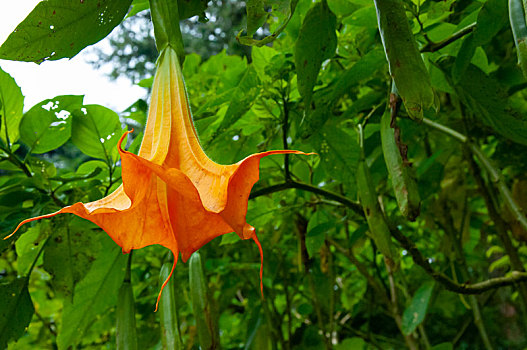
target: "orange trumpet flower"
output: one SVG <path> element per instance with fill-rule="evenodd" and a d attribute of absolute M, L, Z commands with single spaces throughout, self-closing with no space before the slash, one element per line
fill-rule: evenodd
<path fill-rule="evenodd" d="M 252 187 L 259 178 L 259 163 L 261 158 L 268 155 L 289 153 L 302 154 L 306 153 L 290 150 L 277 150 L 254 154 L 232 165 L 220 165 L 208 158 L 201 147 L 193 124 L 181 69 L 175 52 L 169 45 L 161 52 L 153 85 L 151 103 L 143 140 L 137 156 L 124 150 L 120 147 L 128 131 L 120 139 L 118 147 L 122 162 L 122 185 L 105 198 L 89 203 L 76 203 L 53 213 L 24 220 L 16 227 L 15 232 L 25 223 L 54 216 L 61 213 L 73 213 L 98 225 L 121 247 L 124 253 L 150 245 L 159 244 L 171 250 L 174 255 L 174 265 L 158 296 L 156 308 L 163 289 L 174 270 L 180 251 L 184 262 L 194 252 L 214 238 L 233 231 L 242 239 L 253 239 L 258 246 L 263 264 L 262 249 L 253 227 L 246 222 L 247 202 Z M 260 267 L 260 280 L 263 274 Z"/>

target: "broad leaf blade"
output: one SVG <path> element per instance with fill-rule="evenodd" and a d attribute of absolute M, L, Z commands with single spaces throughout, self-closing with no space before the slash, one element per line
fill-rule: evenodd
<path fill-rule="evenodd" d="M 265 2 L 262 0 L 248 0 L 246 4 L 247 18 L 247 36 L 251 37 L 256 31 L 259 28 L 264 24 L 268 14 L 265 10 Z"/>
<path fill-rule="evenodd" d="M 325 1 L 314 4 L 307 14 L 303 22 L 295 47 L 295 62 L 298 78 L 298 89 L 304 100 L 305 109 L 308 110 L 310 106 L 314 87 L 323 61 L 333 56 L 335 52 L 337 44 L 336 29 L 336 17 L 330 10 Z"/>
<path fill-rule="evenodd" d="M 87 105 L 80 110 L 74 111 L 73 116 L 72 133 L 71 138 L 73 143 L 85 154 L 91 157 L 102 159 L 107 161 L 111 161 L 111 154 L 117 144 L 118 140 L 121 135 L 121 126 L 118 115 L 110 109 L 97 105 Z"/>
<path fill-rule="evenodd" d="M 405 310 L 403 314 L 402 321 L 402 329 L 403 333 L 407 335 L 411 333 L 415 330 L 417 326 L 423 322 L 426 315 L 427 310 L 431 295 L 433 290 L 434 284 L 433 282 L 429 282 L 422 285 L 416 292 L 412 299 L 411 303 Z"/>
<path fill-rule="evenodd" d="M 71 303 L 73 300 L 75 285 L 84 278 L 96 256 L 96 252 L 100 250 L 100 245 L 98 241 L 93 239 L 91 231 L 83 228 L 87 226 L 84 219 L 72 218 L 71 221 L 64 219 L 52 230 L 52 235 L 45 248 L 44 255 L 44 269 L 50 274 L 52 278 L 51 282 L 57 294 L 62 296 Z"/>
<path fill-rule="evenodd" d="M 520 112 L 509 107 L 509 98 L 506 90 L 500 85 L 498 81 L 488 76 L 482 71 L 474 65 L 469 65 L 466 70 L 465 74 L 456 87 L 456 89 L 461 99 L 469 108 L 477 118 L 503 136 L 515 142 L 525 145 L 527 145 L 527 119 L 522 116 Z"/>
<path fill-rule="evenodd" d="M 18 260 L 17 264 L 18 274 L 21 276 L 27 275 L 33 262 L 38 256 L 42 246 L 45 234 L 42 234 L 41 229 L 41 225 L 36 225 L 29 228 L 15 243 Z"/>
<path fill-rule="evenodd" d="M 317 134 L 313 135 L 313 144 L 321 158 L 321 167 L 336 180 L 345 183 L 349 184 L 354 187 L 355 179 L 349 174 L 355 174 L 357 170 L 359 158 L 359 148 L 356 139 L 337 126 L 332 124 L 328 124 Z"/>
<path fill-rule="evenodd" d="M 488 0 L 481 9 L 478 14 L 477 23 L 476 27 L 473 32 L 465 38 L 459 51 L 453 69 L 453 75 L 455 80 L 457 81 L 461 80 L 475 53 L 477 47 L 485 44 L 494 38 L 498 33 L 508 22 L 508 16 L 507 1 L 497 0 Z"/>
<path fill-rule="evenodd" d="M 19 136 L 19 125 L 23 115 L 23 108 L 24 96 L 23 96 L 20 88 L 9 74 L 0 69 L 0 139 L 7 145 L 6 130 L 7 127 L 7 133 L 10 143 L 13 143 L 17 141 Z"/>
<path fill-rule="evenodd" d="M 61 146 L 68 141 L 71 135 L 71 112 L 76 109 L 82 106 L 83 96 L 57 96 L 57 97 L 40 102 L 25 113 L 20 124 L 20 138 L 30 148 L 31 152 L 36 154 L 45 153 L 55 149 Z"/>
<path fill-rule="evenodd" d="M 92 0 L 82 1 L 46 0 L 40 2 L 26 18 L 17 27 L 0 48 L 0 58 L 10 60 L 35 62 L 40 63 L 46 60 L 57 60 L 63 58 L 72 58 L 84 48 L 97 42 L 105 37 L 122 21 L 130 6 L 132 0 Z"/>
<path fill-rule="evenodd" d="M 244 75 L 240 81 L 238 87 L 234 90 L 234 94 L 224 117 L 218 129 L 218 132 L 223 132 L 226 130 L 242 117 L 251 107 L 259 95 L 260 89 L 260 82 L 256 71 L 252 65 L 247 68 L 247 69 Z"/>
<path fill-rule="evenodd" d="M 60 349 L 66 349 L 77 344 L 82 340 L 84 335 L 95 320 L 111 307 L 116 305 L 118 290 L 123 281 L 126 263 L 126 256 L 122 253 L 120 248 L 108 237 L 103 233 L 99 233 L 105 237 L 102 240 L 102 247 L 100 253 L 87 274 L 82 281 L 76 285 L 73 303 L 65 303 L 62 321 L 62 327 L 58 336 L 58 345 Z"/>
<path fill-rule="evenodd" d="M 27 278 L 18 278 L 12 282 L 0 284 L 0 348 L 4 349 L 7 348 L 7 343 L 11 340 L 15 340 L 21 337 L 24 333 L 31 320 L 34 310 L 33 304 L 27 287 L 28 283 Z"/>

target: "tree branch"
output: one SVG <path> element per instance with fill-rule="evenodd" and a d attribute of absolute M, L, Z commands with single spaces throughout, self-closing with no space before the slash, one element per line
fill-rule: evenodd
<path fill-rule="evenodd" d="M 298 182 L 294 180 L 290 180 L 283 183 L 274 185 L 267 187 L 261 189 L 256 191 L 251 192 L 249 199 L 253 199 L 260 196 L 269 194 L 277 192 L 284 190 L 293 188 L 317 194 L 340 203 L 344 205 L 352 210 L 359 215 L 364 216 L 362 208 L 358 203 L 351 200 L 343 196 L 333 192 L 325 190 L 321 188 L 311 185 L 304 183 Z"/>
<path fill-rule="evenodd" d="M 412 257 L 413 261 L 425 270 L 431 277 L 450 291 L 462 294 L 479 294 L 489 290 L 522 282 L 527 281 L 527 272 L 512 271 L 508 277 L 502 277 L 494 278 L 473 284 L 466 283 L 460 284 L 456 282 L 441 272 L 435 271 L 431 265 L 418 249 L 413 241 L 404 235 L 396 228 L 390 228 L 391 234 Z M 362 208 L 358 203 L 354 202 L 343 196 L 314 186 L 290 180 L 290 181 L 268 187 L 252 192 L 249 198 L 253 199 L 260 196 L 294 188 L 303 190 L 317 194 L 338 202 L 349 208 L 362 217 L 364 216 Z M 454 132 L 454 130 L 448 129 Z"/>
<path fill-rule="evenodd" d="M 414 262 L 421 267 L 435 280 L 440 283 L 448 290 L 462 294 L 480 294 L 486 291 L 497 288 L 510 285 L 527 280 L 527 272 L 512 271 L 509 276 L 493 278 L 475 284 L 463 283 L 461 284 L 457 283 L 443 273 L 434 270 L 429 261 L 425 258 L 412 241 L 396 229 L 391 229 L 392 235 L 412 257 Z"/>
<path fill-rule="evenodd" d="M 439 42 L 435 43 L 427 43 L 420 51 L 421 53 L 426 52 L 434 52 L 439 50 L 445 47 L 459 39 L 472 32 L 476 26 L 476 22 L 469 25 L 456 32 L 449 37 Z"/>

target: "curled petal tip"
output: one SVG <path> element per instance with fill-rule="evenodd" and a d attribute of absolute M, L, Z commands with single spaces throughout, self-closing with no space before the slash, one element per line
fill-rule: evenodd
<path fill-rule="evenodd" d="M 125 131 L 121 137 L 120 138 L 118 142 L 118 150 L 122 152 L 124 152 L 124 150 L 122 148 L 122 143 L 127 135 L 132 133 L 134 130 L 133 128 L 130 130 Z"/>
<path fill-rule="evenodd" d="M 175 269 L 177 262 L 178 258 L 178 254 L 174 252 L 173 251 L 174 258 L 174 262 L 171 270 L 167 278 L 162 285 L 160 291 L 158 295 L 154 312 L 157 312 L 162 293 L 165 287 L 168 283 Z"/>
<path fill-rule="evenodd" d="M 261 244 L 258 239 L 255 233 L 253 234 L 252 238 L 258 247 L 260 254 L 261 261 L 260 268 L 260 287 L 261 295 L 262 299 L 266 299 L 264 298 L 263 283 L 263 250 Z M 254 228 L 253 227 L 253 231 L 254 233 Z"/>

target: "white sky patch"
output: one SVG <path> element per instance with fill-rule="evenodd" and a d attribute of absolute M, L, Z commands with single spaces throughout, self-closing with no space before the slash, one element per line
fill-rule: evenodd
<path fill-rule="evenodd" d="M 24 111 L 28 110 L 37 103 L 61 95 L 85 95 L 84 104 L 99 104 L 119 112 L 127 108 L 138 99 L 145 97 L 146 90 L 136 85 L 132 85 L 130 81 L 125 78 L 110 81 L 103 70 L 96 70 L 89 64 L 85 62 L 86 48 L 72 59 L 63 59 L 56 61 L 46 61 L 39 65 L 31 62 L 21 62 L 0 60 L 0 67 L 12 76 L 20 87 L 25 97 L 24 104 Z M 15 28 L 32 10 L 41 0 L 24 0 L 22 1 L 11 1 L 3 5 L 0 15 L 0 42 L 3 43 Z M 96 46 L 104 48 L 106 52 L 111 50 L 107 40 L 103 38 Z"/>

